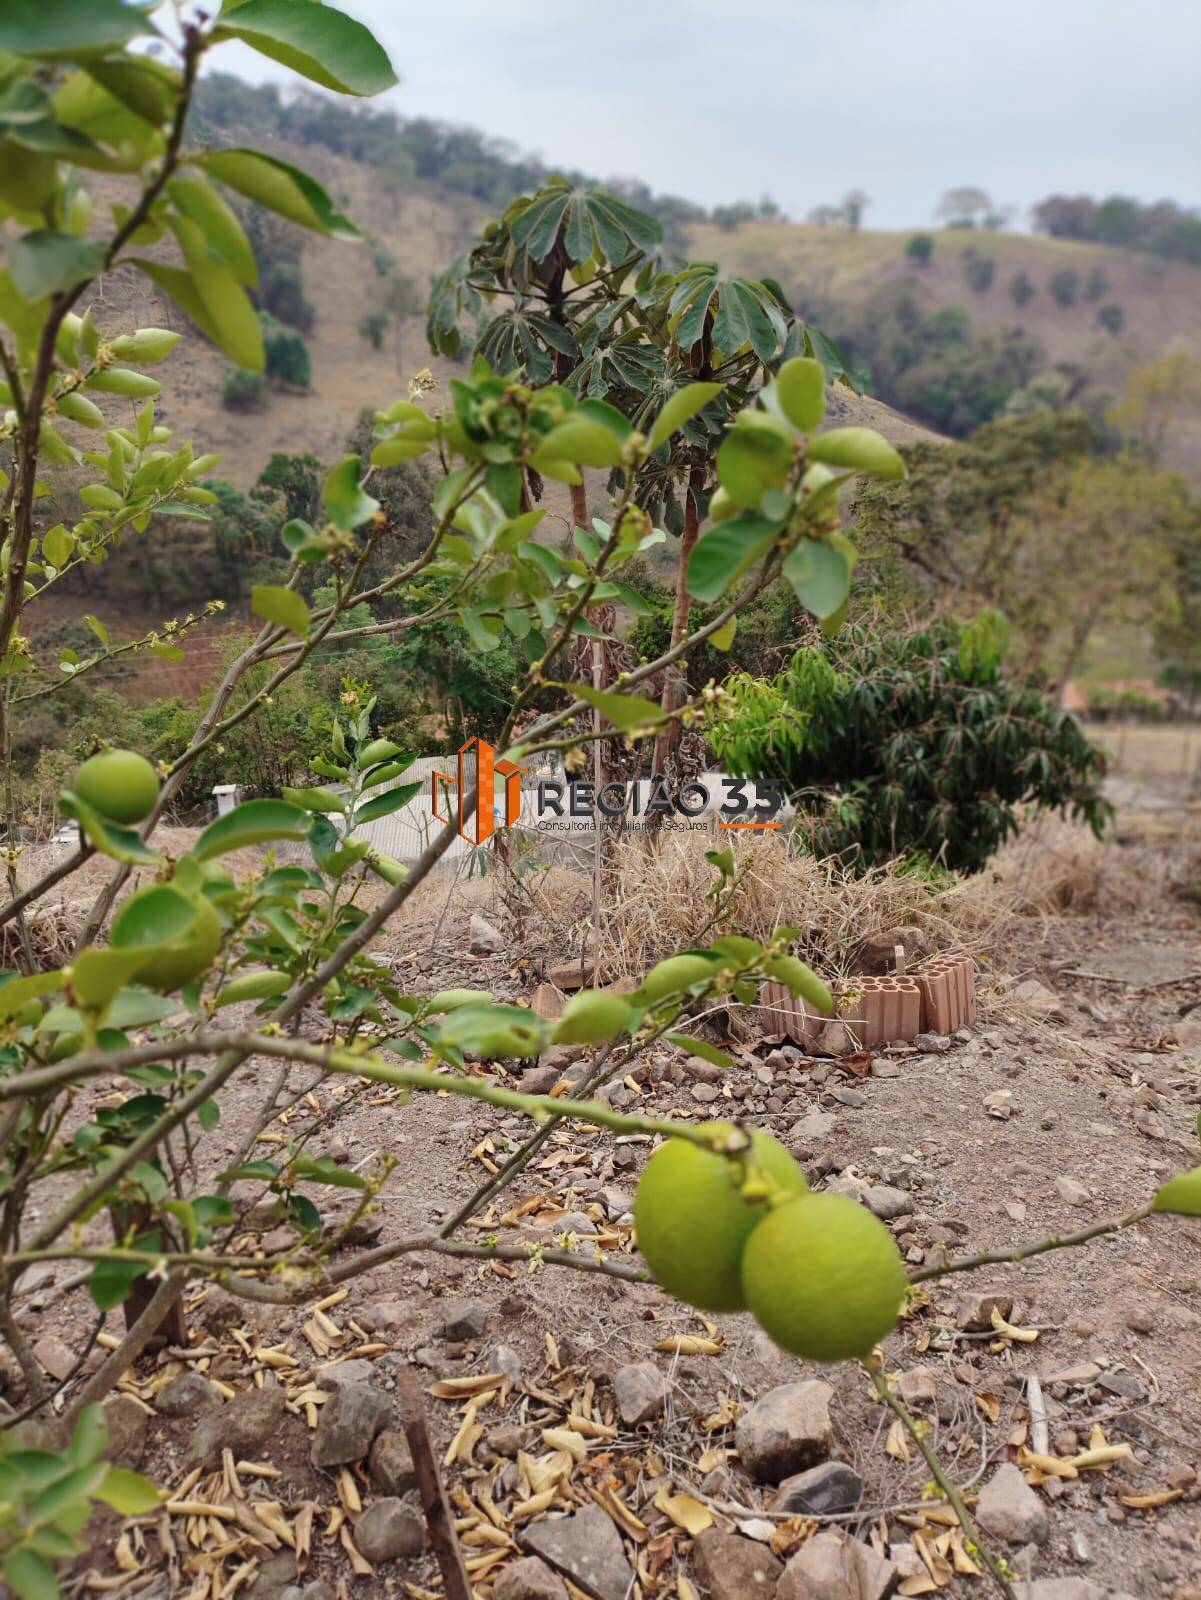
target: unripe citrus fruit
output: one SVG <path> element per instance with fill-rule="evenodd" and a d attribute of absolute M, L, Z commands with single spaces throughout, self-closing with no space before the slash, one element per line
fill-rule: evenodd
<path fill-rule="evenodd" d="M 739 1164 L 684 1139 L 671 1138 L 658 1149 L 648 1163 L 637 1188 L 634 1210 L 637 1245 L 657 1282 L 677 1298 L 697 1308 L 712 1311 L 733 1311 L 745 1308 L 741 1279 L 741 1258 L 746 1242 L 767 1214 L 765 1202 L 751 1203 L 739 1193 L 743 1174 Z M 751 1132 L 751 1150 L 744 1159 L 777 1188 L 803 1195 L 808 1190 L 804 1172 L 779 1142 L 759 1129 Z M 720 1123 L 706 1125 L 732 1135 L 732 1125 Z"/>
<path fill-rule="evenodd" d="M 553 1042 L 590 1044 L 605 1042 L 613 1038 L 625 1028 L 630 1016 L 629 1001 L 620 996 L 599 991 L 584 991 L 571 999 L 567 1004 L 552 1036 Z"/>
<path fill-rule="evenodd" d="M 78 798 L 102 816 L 120 824 L 131 824 L 143 820 L 153 809 L 159 797 L 159 779 L 151 763 L 139 754 L 128 750 L 112 749 L 96 754 L 82 763 L 75 775 L 72 787 Z"/>
<path fill-rule="evenodd" d="M 220 947 L 222 931 L 217 913 L 204 895 L 191 898 L 164 884 L 141 889 L 123 903 L 113 920 L 109 943 L 115 948 L 154 947 L 154 953 L 136 975 L 136 982 L 165 991 L 180 988 L 209 968 Z"/>
<path fill-rule="evenodd" d="M 635 994 L 638 1004 L 651 1004 L 668 994 L 686 989 L 715 975 L 721 970 L 721 962 L 704 955 L 683 953 L 664 959 L 649 970 Z"/>
<path fill-rule="evenodd" d="M 742 1256 L 742 1285 L 747 1307 L 774 1341 L 789 1352 L 819 1362 L 866 1356 L 896 1324 L 907 1281 L 900 1253 L 888 1229 L 866 1208 L 843 1194 L 807 1194 L 772 1209 L 752 1232 Z"/>

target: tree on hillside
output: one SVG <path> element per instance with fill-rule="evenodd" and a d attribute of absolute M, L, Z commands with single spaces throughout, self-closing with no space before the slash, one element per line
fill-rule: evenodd
<path fill-rule="evenodd" d="M 1182 345 L 1167 351 L 1155 360 L 1135 370 L 1126 381 L 1122 403 L 1115 413 L 1115 421 L 1133 436 L 1154 463 L 1162 458 L 1169 433 L 1176 422 L 1201 417 L 1201 357 Z"/>
<path fill-rule="evenodd" d="M 872 203 L 864 190 L 857 188 L 848 192 L 843 199 L 841 209 L 845 224 L 850 231 L 855 232 L 860 228 L 864 212 Z"/>
<path fill-rule="evenodd" d="M 943 193 L 935 212 L 935 217 L 949 228 L 970 228 L 984 225 L 984 220 L 994 212 L 993 204 L 987 192 L 978 186 L 964 185 L 951 188 Z"/>

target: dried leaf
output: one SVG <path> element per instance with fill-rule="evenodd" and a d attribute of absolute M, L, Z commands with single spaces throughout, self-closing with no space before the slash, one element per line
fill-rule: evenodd
<path fill-rule="evenodd" d="M 554 1450 L 567 1452 L 577 1464 L 587 1457 L 587 1442 L 579 1432 L 567 1427 L 543 1428 L 541 1436 L 544 1443 Z"/>
<path fill-rule="evenodd" d="M 991 1311 L 990 1321 L 993 1328 L 1003 1337 L 1022 1343 L 1031 1343 L 1037 1340 L 1039 1336 L 1039 1330 L 1035 1329 L 1020 1328 L 1009 1323 L 1001 1314 L 995 1304 Z"/>
<path fill-rule="evenodd" d="M 374 1570 L 370 1563 L 361 1555 L 354 1543 L 348 1526 L 342 1525 L 339 1530 L 339 1540 L 347 1554 L 353 1571 L 358 1576 L 371 1576 Z"/>
<path fill-rule="evenodd" d="M 1181 1498 L 1183 1494 L 1183 1488 L 1172 1489 L 1132 1495 L 1119 1495 L 1120 1504 L 1125 1507 L 1136 1509 L 1149 1509 L 1162 1506 Z"/>
<path fill-rule="evenodd" d="M 987 1391 L 974 1393 L 973 1397 L 976 1404 L 989 1421 L 995 1423 L 999 1420 L 1001 1409 L 1000 1401 L 995 1395 Z"/>
<path fill-rule="evenodd" d="M 661 1485 L 654 1498 L 653 1505 L 690 1536 L 695 1537 L 713 1524 L 714 1518 L 709 1508 L 691 1496 L 681 1493 L 674 1496 L 668 1493 L 666 1485 Z"/>
<path fill-rule="evenodd" d="M 716 1355 L 723 1353 L 724 1345 L 720 1339 L 699 1337 L 694 1335 L 674 1335 L 659 1341 L 654 1347 L 656 1351 L 687 1356 Z"/>
<path fill-rule="evenodd" d="M 1018 1452 L 1018 1464 L 1024 1468 L 1032 1468 L 1045 1476 L 1066 1479 L 1075 1479 L 1078 1475 L 1078 1467 L 1069 1459 L 1043 1454 L 1022 1447 Z"/>
<path fill-rule="evenodd" d="M 911 1459 L 911 1453 L 907 1431 L 900 1419 L 896 1418 L 892 1423 L 887 1434 L 884 1447 L 887 1454 L 906 1463 Z"/>

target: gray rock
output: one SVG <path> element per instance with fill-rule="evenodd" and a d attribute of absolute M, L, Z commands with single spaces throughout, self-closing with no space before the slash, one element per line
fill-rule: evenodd
<path fill-rule="evenodd" d="M 108 1435 L 107 1457 L 119 1465 L 136 1468 L 142 1461 L 147 1446 L 148 1414 L 132 1396 L 121 1394 L 110 1398 L 103 1404 L 103 1415 Z"/>
<path fill-rule="evenodd" d="M 776 1591 L 776 1600 L 882 1600 L 897 1577 L 897 1567 L 867 1545 L 833 1532 L 823 1532 L 806 1542 L 787 1564 Z"/>
<path fill-rule="evenodd" d="M 401 1496 L 416 1486 L 415 1468 L 405 1434 L 401 1430 L 385 1428 L 375 1439 L 370 1448 L 368 1463 L 368 1473 L 373 1487 L 386 1496 Z"/>
<path fill-rule="evenodd" d="M 517 1087 L 522 1093 L 538 1095 L 548 1094 L 558 1081 L 560 1076 L 560 1069 L 554 1064 L 540 1064 L 526 1069 L 520 1074 Z"/>
<path fill-rule="evenodd" d="M 870 1186 L 863 1195 L 863 1200 L 866 1205 L 876 1216 L 885 1220 L 892 1220 L 902 1216 L 911 1215 L 915 1208 L 914 1197 L 904 1190 L 888 1185 L 880 1184 Z"/>
<path fill-rule="evenodd" d="M 721 1090 L 713 1083 L 697 1082 L 692 1084 L 689 1091 L 692 1099 L 702 1104 L 711 1104 L 721 1097 Z"/>
<path fill-rule="evenodd" d="M 305 1585 L 302 1592 L 304 1600 L 336 1600 L 334 1587 L 327 1580 L 319 1579 Z"/>
<path fill-rule="evenodd" d="M 862 1478 L 848 1464 L 838 1461 L 829 1461 L 784 1479 L 781 1483 L 771 1509 L 805 1516 L 830 1514 L 852 1510 L 859 1504 L 863 1490 Z"/>
<path fill-rule="evenodd" d="M 554 1225 L 554 1231 L 558 1234 L 572 1233 L 578 1236 L 591 1236 L 597 1233 L 596 1223 L 590 1215 L 583 1211 L 574 1211 L 559 1219 Z"/>
<path fill-rule="evenodd" d="M 247 1591 L 256 1600 L 283 1600 L 289 1588 L 294 1586 L 297 1574 L 295 1558 L 291 1551 L 283 1550 L 266 1558 L 260 1566 L 252 1584 Z"/>
<path fill-rule="evenodd" d="M 516 1424 L 500 1424 L 486 1430 L 485 1442 L 495 1455 L 508 1458 L 515 1457 L 525 1442 L 526 1430 Z"/>
<path fill-rule="evenodd" d="M 921 1032 L 916 1035 L 914 1041 L 915 1047 L 920 1051 L 936 1054 L 941 1054 L 951 1050 L 954 1041 L 948 1036 L 930 1032 Z"/>
<path fill-rule="evenodd" d="M 828 1405 L 835 1391 L 822 1380 L 804 1380 L 773 1387 L 740 1417 L 736 1431 L 736 1443 L 743 1466 L 755 1480 L 775 1483 L 827 1458 L 832 1440 L 832 1428 Z"/>
<path fill-rule="evenodd" d="M 188 1371 L 171 1381 L 155 1397 L 154 1404 L 160 1414 L 170 1417 L 188 1416 L 212 1404 L 219 1402 L 219 1395 L 214 1387 L 200 1372 Z"/>
<path fill-rule="evenodd" d="M 1037 979 L 1031 978 L 1019 983 L 1013 991 L 1013 999 L 1027 1013 L 1040 1020 L 1066 1021 L 1066 1012 L 1058 995 Z"/>
<path fill-rule="evenodd" d="M 897 1079 L 902 1076 L 901 1064 L 876 1055 L 872 1060 L 870 1068 L 870 1075 L 875 1078 L 886 1079 Z"/>
<path fill-rule="evenodd" d="M 813 1047 L 815 1053 L 835 1057 L 847 1055 L 856 1049 L 856 1043 L 848 1026 L 839 1020 L 833 1020 L 825 1025 L 817 1037 Z"/>
<path fill-rule="evenodd" d="M 505 1344 L 497 1344 L 488 1356 L 487 1367 L 489 1371 L 501 1373 L 515 1383 L 521 1379 L 522 1364 L 519 1352 L 514 1348 Z"/>
<path fill-rule="evenodd" d="M 450 1342 L 461 1342 L 478 1338 L 484 1331 L 487 1319 L 487 1308 L 477 1302 L 465 1300 L 452 1301 L 447 1308 L 439 1332 L 441 1338 Z"/>
<path fill-rule="evenodd" d="M 276 1435 L 284 1421 L 285 1410 L 283 1389 L 273 1386 L 241 1392 L 229 1404 L 221 1403 L 202 1414 L 195 1425 L 189 1442 L 186 1458 L 188 1466 L 202 1465 L 211 1471 L 220 1465 L 222 1451 L 227 1445 L 237 1456 L 255 1456 Z"/>
<path fill-rule="evenodd" d="M 991 1318 L 994 1307 L 1001 1317 L 1008 1320 L 1012 1312 L 1013 1304 L 1012 1296 L 994 1292 L 968 1292 L 960 1302 L 957 1319 L 959 1327 L 965 1331 L 988 1331 L 992 1326 Z"/>
<path fill-rule="evenodd" d="M 1060 1176 L 1056 1181 L 1056 1187 L 1060 1196 L 1064 1201 L 1073 1206 L 1080 1206 L 1088 1203 L 1090 1197 L 1089 1190 L 1075 1179 L 1065 1176 Z"/>
<path fill-rule="evenodd" d="M 896 1387 L 901 1398 L 907 1406 L 917 1406 L 934 1403 L 937 1398 L 937 1382 L 935 1372 L 924 1364 L 900 1373 Z"/>
<path fill-rule="evenodd" d="M 503 946 L 502 936 L 487 920 L 477 913 L 473 913 L 470 918 L 469 931 L 469 947 L 472 954 L 480 955 L 493 954 L 501 950 Z"/>
<path fill-rule="evenodd" d="M 858 970 L 867 974 L 881 975 L 894 972 L 896 968 L 895 947 L 900 943 L 904 948 L 907 964 L 929 954 L 929 942 L 924 932 L 916 926 L 902 925 L 868 936 L 860 947 L 857 963 Z"/>
<path fill-rule="evenodd" d="M 783 1568 L 782 1564 L 766 1546 L 754 1541 L 710 1527 L 697 1537 L 694 1552 L 697 1574 L 709 1592 L 710 1600 L 772 1600 Z"/>
<path fill-rule="evenodd" d="M 562 1580 L 538 1557 L 525 1557 L 502 1569 L 495 1582 L 492 1592 L 493 1600 L 568 1600 L 568 1592 Z"/>
<path fill-rule="evenodd" d="M 330 1399 L 321 1409 L 312 1444 L 311 1460 L 314 1467 L 325 1468 L 355 1462 L 366 1457 L 377 1435 L 386 1427 L 391 1415 L 391 1403 L 388 1397 L 369 1385 L 350 1384 L 334 1390 Z"/>
<path fill-rule="evenodd" d="M 368 1384 L 373 1383 L 375 1376 L 375 1370 L 371 1362 L 362 1358 L 355 1358 L 344 1361 L 326 1364 L 317 1369 L 316 1380 L 318 1388 L 326 1390 L 335 1390 L 351 1383 Z"/>
<path fill-rule="evenodd" d="M 788 1133 L 788 1141 L 806 1148 L 825 1140 L 835 1128 L 836 1119 L 833 1114 L 814 1109 L 793 1124 Z"/>
<path fill-rule="evenodd" d="M 567 1516 L 545 1518 L 524 1528 L 519 1535 L 521 1542 L 596 1600 L 625 1600 L 635 1575 L 627 1560 L 621 1538 L 612 1520 L 595 1502 Z"/>
<path fill-rule="evenodd" d="M 1046 1506 L 1025 1480 L 1019 1468 L 1011 1461 L 1000 1466 L 980 1493 L 975 1514 L 980 1526 L 988 1533 L 1008 1544 L 1019 1545 L 1030 1543 L 1041 1545 L 1048 1537 L 1049 1523 Z"/>
<path fill-rule="evenodd" d="M 394 1496 L 375 1501 L 360 1517 L 355 1525 L 353 1535 L 355 1544 L 363 1556 L 374 1565 L 401 1558 L 415 1557 L 421 1554 L 425 1540 L 424 1524 L 416 1512 Z"/>
<path fill-rule="evenodd" d="M 613 1383 L 619 1414 L 624 1425 L 632 1427 L 647 1422 L 660 1415 L 665 1407 L 668 1389 L 665 1376 L 653 1362 L 638 1362 L 621 1366 L 614 1376 Z"/>

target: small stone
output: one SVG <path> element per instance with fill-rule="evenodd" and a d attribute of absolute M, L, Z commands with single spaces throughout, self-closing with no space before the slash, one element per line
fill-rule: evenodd
<path fill-rule="evenodd" d="M 1147 1395 L 1146 1385 L 1136 1374 L 1124 1372 L 1100 1373 L 1096 1381 L 1099 1387 L 1109 1393 L 1138 1402 L 1144 1400 Z"/>
<path fill-rule="evenodd" d="M 815 1464 L 827 1456 L 834 1436 L 828 1406 L 834 1392 L 830 1385 L 820 1380 L 804 1380 L 777 1386 L 758 1399 L 740 1418 L 737 1425 L 736 1442 L 742 1464 L 755 1480 L 777 1483 L 789 1476 Z"/>
<path fill-rule="evenodd" d="M 485 1435 L 485 1442 L 495 1455 L 508 1458 L 515 1457 L 522 1448 L 525 1438 L 525 1430 L 515 1424 L 499 1424 L 489 1429 Z"/>
<path fill-rule="evenodd" d="M 914 925 L 902 925 L 870 935 L 861 943 L 856 964 L 859 972 L 876 975 L 890 974 L 896 970 L 896 948 L 898 944 L 903 947 L 907 966 L 929 954 L 929 941 L 924 932 Z"/>
<path fill-rule="evenodd" d="M 530 1005 L 534 1012 L 546 1020 L 556 1020 L 562 1015 L 566 1002 L 566 997 L 553 983 L 542 982 L 538 985 L 531 998 Z"/>
<path fill-rule="evenodd" d="M 991 1292 L 969 1292 L 961 1300 L 957 1318 L 958 1326 L 965 1331 L 988 1331 L 992 1326 L 992 1314 L 995 1309 L 1003 1319 L 1009 1320 L 1013 1307 L 1012 1296 Z"/>
<path fill-rule="evenodd" d="M 103 1415 L 108 1437 L 105 1455 L 118 1465 L 136 1468 L 142 1462 L 147 1446 L 148 1415 L 132 1396 L 120 1394 L 104 1401 Z"/>
<path fill-rule="evenodd" d="M 915 1035 L 914 1044 L 918 1050 L 927 1053 L 941 1054 L 951 1050 L 954 1041 L 948 1036 L 930 1032 L 922 1032 Z"/>
<path fill-rule="evenodd" d="M 1073 1529 L 1069 1539 L 1069 1547 L 1073 1559 L 1080 1564 L 1088 1564 L 1091 1560 L 1091 1551 L 1083 1532 L 1078 1529 Z"/>
<path fill-rule="evenodd" d="M 1140 1306 L 1134 1306 L 1127 1311 L 1125 1317 L 1126 1325 L 1131 1331 L 1141 1334 L 1150 1334 L 1155 1331 L 1156 1320 L 1153 1314 L 1145 1308 Z"/>
<path fill-rule="evenodd" d="M 1102 1370 L 1096 1363 L 1084 1362 L 1047 1375 L 1041 1380 L 1048 1385 L 1059 1383 L 1072 1387 L 1087 1387 L 1097 1378 Z"/>
<path fill-rule="evenodd" d="M 814 1046 L 815 1053 L 833 1057 L 841 1057 L 850 1053 L 855 1049 L 856 1045 L 847 1026 L 840 1021 L 836 1020 L 826 1024 L 816 1038 Z"/>
<path fill-rule="evenodd" d="M 352 1384 L 334 1390 L 330 1399 L 321 1409 L 311 1448 L 311 1459 L 313 1467 L 324 1468 L 356 1462 L 367 1456 L 376 1437 L 386 1427 L 391 1415 L 391 1403 L 387 1396 L 368 1385 Z"/>
<path fill-rule="evenodd" d="M 543 1095 L 548 1094 L 555 1086 L 561 1075 L 558 1067 L 553 1064 L 544 1065 L 540 1063 L 524 1070 L 519 1076 L 517 1088 L 524 1094 Z"/>
<path fill-rule="evenodd" d="M 1008 1121 L 1012 1116 L 1014 1095 L 1012 1090 L 998 1089 L 985 1096 L 982 1103 L 989 1116 L 997 1120 Z"/>
<path fill-rule="evenodd" d="M 568 1600 L 568 1592 L 562 1580 L 538 1557 L 525 1557 L 503 1568 L 496 1580 L 492 1592 L 493 1600 Z"/>
<path fill-rule="evenodd" d="M 211 1383 L 199 1372 L 188 1371 L 171 1381 L 154 1397 L 154 1404 L 160 1414 L 171 1417 L 187 1416 L 219 1401 L 218 1393 Z"/>
<path fill-rule="evenodd" d="M 65 1380 L 75 1368 L 78 1358 L 74 1352 L 61 1339 L 54 1335 L 45 1335 L 36 1341 L 32 1347 L 32 1354 L 48 1375 L 57 1381 Z"/>
<path fill-rule="evenodd" d="M 361 1554 L 375 1566 L 390 1560 L 419 1556 L 424 1548 L 424 1525 L 416 1512 L 397 1498 L 389 1497 L 374 1502 L 360 1517 L 354 1527 L 354 1541 Z"/>
<path fill-rule="evenodd" d="M 1088 1189 L 1076 1180 L 1066 1176 L 1061 1176 L 1056 1181 L 1056 1188 L 1061 1198 L 1067 1203 L 1073 1206 L 1085 1205 L 1091 1199 Z"/>
<path fill-rule="evenodd" d="M 867 1102 L 866 1097 L 861 1091 L 849 1088 L 840 1088 L 833 1091 L 833 1098 L 843 1105 L 853 1109 L 859 1109 L 865 1106 Z"/>
<path fill-rule="evenodd" d="M 893 1220 L 903 1216 L 911 1215 L 914 1209 L 914 1200 L 912 1195 L 905 1191 L 888 1185 L 873 1185 L 868 1187 L 863 1196 L 864 1203 L 876 1216 L 886 1220 Z"/>
<path fill-rule="evenodd" d="M 639 1362 L 624 1365 L 614 1374 L 613 1383 L 619 1414 L 624 1425 L 632 1427 L 648 1422 L 663 1413 L 669 1389 L 665 1376 L 652 1362 Z"/>
<path fill-rule="evenodd" d="M 492 1350 L 487 1362 L 487 1371 L 500 1372 L 514 1384 L 520 1381 L 522 1370 L 521 1356 L 517 1350 L 505 1344 L 499 1344 Z"/>
<path fill-rule="evenodd" d="M 555 966 L 548 970 L 547 979 L 562 991 L 578 990 L 592 981 L 594 964 L 591 956 L 583 956 Z"/>
<path fill-rule="evenodd" d="M 802 1516 L 830 1515 L 855 1509 L 863 1494 L 863 1482 L 857 1472 L 845 1462 L 831 1460 L 781 1481 L 772 1509 Z"/>
<path fill-rule="evenodd" d="M 709 1526 L 698 1536 L 694 1551 L 697 1574 L 708 1591 L 711 1600 L 772 1600 L 783 1569 L 782 1563 L 762 1544 Z"/>
<path fill-rule="evenodd" d="M 415 1467 L 405 1434 L 398 1429 L 385 1429 L 377 1435 L 371 1446 L 368 1461 L 368 1471 L 372 1486 L 386 1496 L 402 1496 L 416 1485 Z"/>
<path fill-rule="evenodd" d="M 836 1117 L 832 1114 L 813 1109 L 791 1126 L 787 1136 L 790 1143 L 806 1147 L 814 1145 L 826 1139 L 836 1126 Z"/>
<path fill-rule="evenodd" d="M 897 1567 L 865 1544 L 833 1532 L 822 1532 L 807 1541 L 788 1562 L 776 1591 L 776 1600 L 883 1600 L 897 1578 Z"/>
<path fill-rule="evenodd" d="M 901 1077 L 901 1066 L 896 1062 L 877 1056 L 872 1061 L 870 1070 L 872 1078 L 887 1079 L 896 1079 Z"/>
<path fill-rule="evenodd" d="M 597 1600 L 625 1600 L 635 1577 L 626 1557 L 622 1540 L 611 1518 L 599 1505 L 592 1503 L 569 1515 L 543 1518 L 526 1526 L 519 1535 L 521 1542 Z"/>
<path fill-rule="evenodd" d="M 690 1086 L 690 1096 L 700 1104 L 711 1104 L 721 1097 L 721 1091 L 715 1084 L 696 1082 Z"/>
<path fill-rule="evenodd" d="M 917 1406 L 936 1403 L 937 1395 L 937 1379 L 933 1369 L 923 1364 L 901 1373 L 897 1381 L 897 1388 L 901 1398 L 907 1406 Z"/>
<path fill-rule="evenodd" d="M 503 946 L 502 936 L 486 919 L 477 913 L 473 913 L 470 918 L 469 931 L 469 948 L 472 954 L 481 955 L 493 954 L 499 952 Z"/>
<path fill-rule="evenodd" d="M 1013 991 L 1013 998 L 1027 1013 L 1040 1020 L 1065 1022 L 1066 1014 L 1062 1002 L 1057 994 L 1036 979 L 1032 978 L 1019 983 Z"/>
<path fill-rule="evenodd" d="M 487 1319 L 487 1308 L 479 1303 L 468 1300 L 457 1300 L 448 1306 L 438 1334 L 446 1342 L 463 1342 L 479 1338 L 484 1332 Z"/>
<path fill-rule="evenodd" d="M 375 1377 L 375 1370 L 371 1362 L 362 1358 L 354 1358 L 339 1362 L 333 1362 L 320 1366 L 317 1370 L 316 1379 L 317 1387 L 323 1390 L 334 1390 L 350 1383 L 372 1383 Z"/>
<path fill-rule="evenodd" d="M 247 1591 L 256 1600 L 282 1600 L 289 1588 L 294 1586 L 297 1574 L 295 1558 L 291 1551 L 283 1550 L 264 1559 Z"/>
<path fill-rule="evenodd" d="M 983 1529 L 1008 1544 L 1023 1545 L 1030 1543 L 1041 1545 L 1048 1537 L 1049 1523 L 1046 1507 L 1035 1492 L 1025 1481 L 1021 1471 L 1014 1463 L 1008 1462 L 999 1467 L 979 1495 L 975 1515 Z"/>
<path fill-rule="evenodd" d="M 188 1466 L 200 1465 L 210 1470 L 219 1467 L 223 1449 L 228 1446 L 238 1456 L 255 1457 L 276 1434 L 284 1421 L 285 1399 L 282 1389 L 273 1386 L 239 1392 L 230 1402 L 217 1405 L 200 1416 L 191 1433 L 186 1458 Z M 322 1409 L 322 1415 L 331 1408 L 332 1401 Z"/>
<path fill-rule="evenodd" d="M 726 1071 L 722 1067 L 699 1056 L 692 1055 L 686 1057 L 682 1063 L 682 1069 L 691 1079 L 708 1084 L 720 1084 L 726 1077 Z M 770 1073 L 762 1081 L 770 1083 L 771 1077 Z"/>

